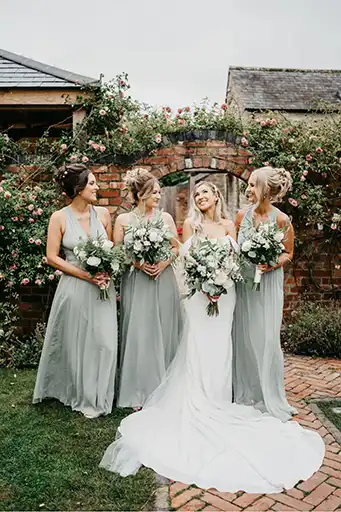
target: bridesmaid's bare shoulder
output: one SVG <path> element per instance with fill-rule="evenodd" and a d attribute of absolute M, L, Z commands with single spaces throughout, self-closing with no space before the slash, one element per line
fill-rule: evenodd
<path fill-rule="evenodd" d="M 237 229 L 239 228 L 244 217 L 250 207 L 251 206 L 247 205 L 242 208 L 237 212 L 235 220 L 235 225 Z"/>
<path fill-rule="evenodd" d="M 115 222 L 122 225 L 126 225 L 129 221 L 130 216 L 130 212 L 126 212 L 128 213 L 123 213 L 118 215 Z"/>
<path fill-rule="evenodd" d="M 103 221 L 107 221 L 111 222 L 111 217 L 109 212 L 107 208 L 106 207 L 98 206 L 94 206 L 94 208 L 98 216 L 101 220 L 103 223 Z"/>
<path fill-rule="evenodd" d="M 289 226 L 291 223 L 290 219 L 287 214 L 281 211 L 280 209 L 276 208 L 276 221 L 278 226 L 280 227 Z"/>

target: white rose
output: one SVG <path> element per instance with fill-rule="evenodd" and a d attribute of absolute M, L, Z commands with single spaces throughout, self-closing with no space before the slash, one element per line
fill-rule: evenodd
<path fill-rule="evenodd" d="M 270 244 L 266 241 L 265 242 L 263 245 L 264 249 L 269 249 L 270 248 Z"/>
<path fill-rule="evenodd" d="M 90 256 L 86 261 L 86 263 L 90 266 L 98 267 L 100 265 L 101 261 L 101 259 L 95 256 Z"/>
<path fill-rule="evenodd" d="M 249 250 L 248 255 L 250 258 L 255 258 L 256 256 L 256 252 L 252 251 L 250 251 Z"/>
<path fill-rule="evenodd" d="M 151 232 L 150 230 L 149 236 L 149 240 L 152 242 L 160 241 L 160 238 L 158 233 L 154 230 L 152 230 Z"/>
<path fill-rule="evenodd" d="M 135 242 L 133 247 L 134 251 L 138 252 L 142 250 L 143 246 L 141 242 L 139 241 L 135 241 Z"/>
<path fill-rule="evenodd" d="M 94 239 L 93 244 L 95 247 L 99 247 L 100 245 L 98 241 L 96 239 L 95 241 Z"/>
<path fill-rule="evenodd" d="M 113 242 L 109 240 L 105 240 L 102 245 L 103 250 L 107 251 L 111 249 L 113 246 Z"/>
<path fill-rule="evenodd" d="M 78 257 L 81 261 L 82 261 L 86 259 L 87 255 L 85 251 L 81 250 L 80 252 L 79 250 Z"/>
<path fill-rule="evenodd" d="M 216 273 L 215 280 L 214 278 L 215 284 L 217 284 L 219 286 L 223 286 L 226 282 L 227 281 L 227 277 L 225 273 L 221 271 L 217 271 Z"/>
<path fill-rule="evenodd" d="M 280 233 L 276 233 L 274 236 L 274 238 L 277 242 L 281 242 L 282 241 L 284 237 L 284 233 L 282 232 L 278 232 Z"/>
<path fill-rule="evenodd" d="M 143 242 L 143 245 L 147 247 L 151 245 L 151 243 L 147 240 Z"/>
<path fill-rule="evenodd" d="M 73 253 L 77 256 L 79 255 L 79 251 L 78 247 L 76 247 L 73 249 Z"/>
<path fill-rule="evenodd" d="M 243 252 L 247 252 L 251 249 L 252 245 L 251 241 L 249 240 L 247 240 L 243 242 L 242 246 L 242 250 Z"/>

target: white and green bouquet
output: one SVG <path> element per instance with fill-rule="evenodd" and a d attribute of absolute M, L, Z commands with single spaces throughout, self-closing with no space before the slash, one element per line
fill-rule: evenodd
<path fill-rule="evenodd" d="M 161 261 L 165 261 L 173 258 L 171 239 L 175 236 L 166 225 L 160 215 L 152 218 L 142 218 L 135 224 L 126 226 L 124 240 L 124 244 L 127 261 L 132 264 L 132 270 L 135 263 L 139 263 L 142 265 L 146 262 L 152 265 Z"/>
<path fill-rule="evenodd" d="M 276 222 L 266 221 L 268 222 L 261 223 L 256 227 L 252 226 L 247 232 L 247 237 L 241 245 L 241 251 L 244 263 L 249 264 L 276 266 L 278 263 L 278 259 L 285 249 L 283 242 L 285 235 L 285 229 L 279 227 Z M 263 272 L 258 268 L 256 266 L 252 289 L 259 290 L 261 278 Z"/>
<path fill-rule="evenodd" d="M 213 239 L 205 238 L 194 241 L 189 250 L 184 256 L 185 284 L 188 291 L 187 298 L 191 297 L 197 292 L 201 292 L 207 296 L 209 302 L 206 309 L 208 316 L 219 316 L 219 311 L 218 302 L 222 294 L 226 294 L 236 281 L 243 281 L 240 271 L 238 254 L 231 244 Z"/>
<path fill-rule="evenodd" d="M 109 275 L 110 279 L 108 280 L 103 280 L 103 282 L 100 286 L 100 300 L 106 300 L 110 298 L 108 291 L 111 281 L 118 278 L 124 272 L 124 263 L 125 259 L 124 255 L 124 251 L 121 245 L 114 246 L 112 241 L 109 240 L 102 235 L 95 237 L 90 237 L 85 241 L 81 241 L 73 250 L 73 252 L 83 269 L 87 271 L 90 275 L 92 277 L 99 273 L 105 273 Z"/>

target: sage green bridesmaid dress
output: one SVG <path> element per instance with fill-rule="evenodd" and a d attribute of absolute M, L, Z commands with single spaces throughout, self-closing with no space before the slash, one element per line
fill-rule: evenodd
<path fill-rule="evenodd" d="M 142 271 L 136 269 L 126 272 L 121 282 L 120 358 L 118 407 L 142 407 L 147 399 L 160 383 L 167 369 L 174 357 L 181 337 L 183 325 L 183 312 L 178 285 L 172 266 L 167 266 L 157 280 L 152 279 Z M 129 220 L 129 224 L 137 223 L 138 219 L 135 213 L 131 212 Z"/>
<path fill-rule="evenodd" d="M 284 360 L 280 342 L 280 332 L 282 320 L 284 296 L 283 285 L 283 267 L 262 275 L 259 291 L 253 291 L 245 284 L 237 283 L 237 295 L 233 331 L 234 356 L 233 361 L 233 387 L 234 401 L 239 404 L 252 405 L 262 411 L 267 412 L 283 421 L 289 420 L 296 410 L 287 402 L 284 385 Z M 241 246 L 247 237 L 253 222 L 252 218 L 254 205 L 246 211 L 241 224 L 238 236 L 238 242 Z M 244 273 L 245 278 L 250 280 L 254 277 L 255 266 L 251 265 Z M 274 207 L 269 215 L 269 221 L 276 221 L 278 210 Z"/>
<path fill-rule="evenodd" d="M 63 273 L 57 288 L 50 313 L 34 391 L 33 403 L 41 402 L 45 398 L 54 398 L 89 417 L 110 414 L 114 397 L 117 349 L 116 293 L 112 283 L 109 289 L 110 299 L 106 301 L 99 300 L 99 289 L 96 285 Z M 67 261 L 75 265 L 80 265 L 72 251 L 81 239 L 88 238 L 70 208 L 64 208 L 66 216 L 66 228 L 62 241 L 62 245 Z M 107 236 L 105 229 L 94 208 L 90 209 L 90 236 Z"/>

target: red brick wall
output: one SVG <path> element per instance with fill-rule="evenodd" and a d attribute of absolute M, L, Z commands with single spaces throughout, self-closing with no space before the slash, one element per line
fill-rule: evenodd
<path fill-rule="evenodd" d="M 244 149 L 225 142 L 215 141 L 197 141 L 188 142 L 161 149 L 154 155 L 137 162 L 134 166 L 142 166 L 150 171 L 159 178 L 178 171 L 202 169 L 203 172 L 229 172 L 241 179 L 246 180 L 252 170 L 247 164 L 249 153 Z M 285 274 L 285 314 L 287 315 L 294 309 L 297 302 L 305 296 L 312 299 L 329 300 L 332 296 L 330 270 L 328 261 L 318 254 L 314 263 L 313 275 L 316 285 L 310 282 L 307 262 L 300 260 L 296 269 L 289 267 Z M 113 217 L 122 212 L 127 211 L 131 208 L 129 197 L 122 181 L 123 176 L 128 169 L 112 165 L 94 165 L 90 167 L 96 175 L 100 188 L 100 194 L 99 204 L 107 207 Z M 26 329 L 32 328 L 36 321 L 41 321 L 43 315 L 48 307 L 48 300 L 47 293 L 33 288 L 25 288 L 22 294 L 21 309 L 23 324 Z M 338 273 L 334 283 L 341 288 L 341 272 L 333 270 Z"/>

